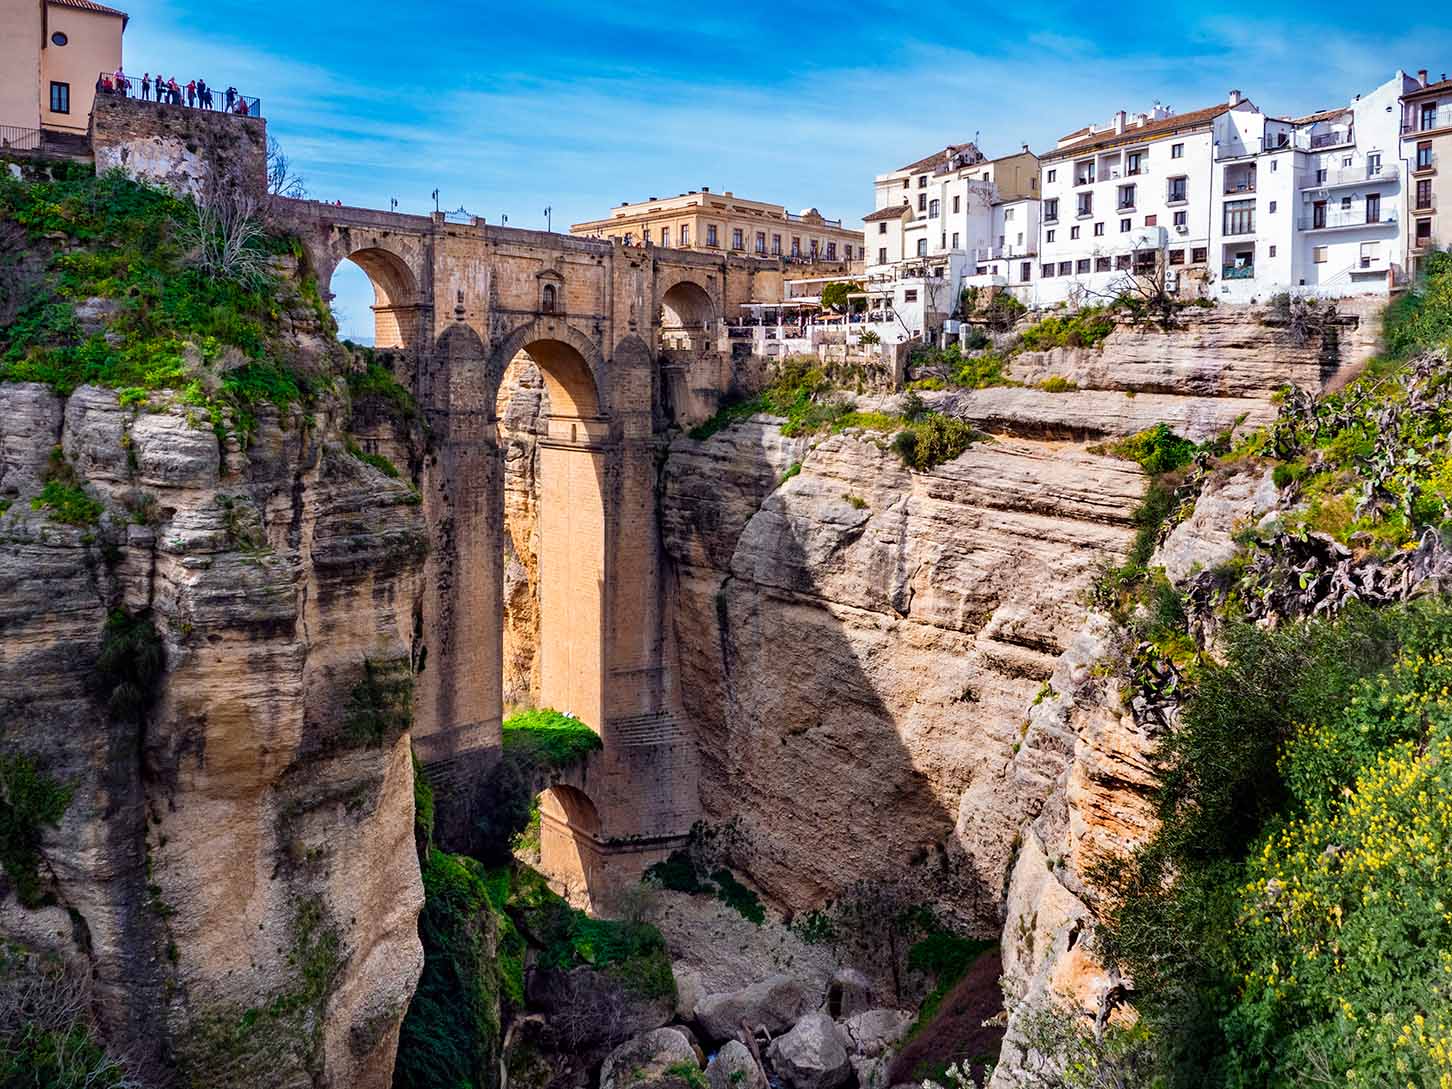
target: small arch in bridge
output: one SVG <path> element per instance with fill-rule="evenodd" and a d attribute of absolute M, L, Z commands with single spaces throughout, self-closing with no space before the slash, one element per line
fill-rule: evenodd
<path fill-rule="evenodd" d="M 541 309 L 543 313 L 552 314 L 556 312 L 557 306 L 557 290 L 554 284 L 546 283 L 542 290 Z"/>
<path fill-rule="evenodd" d="M 349 253 L 344 259 L 362 270 L 373 288 L 374 346 L 381 348 L 405 348 L 415 336 L 413 309 L 419 302 L 419 291 L 416 277 L 405 261 L 399 256 L 381 248 L 369 247 Z M 338 270 L 345 263 L 341 260 L 334 272 L 333 283 L 338 281 Z M 339 294 L 330 281 L 330 289 L 335 296 Z"/>
<path fill-rule="evenodd" d="M 543 791 L 538 798 L 540 818 L 540 871 L 557 891 L 575 906 L 589 908 L 591 889 L 598 889 L 603 869 L 599 846 L 601 823 L 595 803 L 581 789 L 557 783 Z"/>
<path fill-rule="evenodd" d="M 661 325 L 668 329 L 705 329 L 713 321 L 715 308 L 709 293 L 699 285 L 690 281 L 682 281 L 669 288 L 662 297 Z"/>

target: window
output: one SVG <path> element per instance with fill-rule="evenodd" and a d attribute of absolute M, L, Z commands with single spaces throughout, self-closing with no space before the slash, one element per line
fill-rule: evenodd
<path fill-rule="evenodd" d="M 1105 224 L 1102 222 L 1095 222 L 1093 232 L 1095 237 L 1102 237 L 1105 232 Z"/>
<path fill-rule="evenodd" d="M 1208 258 L 1208 249 L 1205 247 L 1194 247 L 1192 251 L 1192 263 L 1199 264 L 1205 264 Z"/>
<path fill-rule="evenodd" d="M 1421 121 L 1420 130 L 1425 131 L 1436 127 L 1436 122 L 1437 104 L 1434 102 L 1428 102 L 1421 105 Z"/>
<path fill-rule="evenodd" d="M 1313 248 L 1313 262 L 1319 264 L 1327 262 L 1328 256 L 1328 246 L 1318 246 Z"/>
<path fill-rule="evenodd" d="M 927 239 L 924 237 L 917 240 L 917 255 L 921 257 L 927 255 L 928 251 L 928 244 Z"/>
<path fill-rule="evenodd" d="M 921 212 L 927 210 L 927 198 L 926 194 L 919 194 L 918 201 L 918 206 L 917 210 Z"/>
<path fill-rule="evenodd" d="M 1345 212 L 1349 212 L 1352 205 L 1352 198 L 1349 196 L 1343 196 L 1341 199 L 1341 209 Z"/>
<path fill-rule="evenodd" d="M 1366 161 L 1367 176 L 1372 177 L 1379 175 L 1382 171 L 1382 155 L 1378 152 L 1376 153 L 1368 153 Z"/>
<path fill-rule="evenodd" d="M 688 225 L 682 225 L 680 228 L 680 244 L 681 248 L 688 248 L 690 244 L 690 229 Z"/>
<path fill-rule="evenodd" d="M 1118 204 L 1119 209 L 1131 209 L 1135 207 L 1135 194 L 1136 186 L 1133 184 L 1119 186 Z"/>
<path fill-rule="evenodd" d="M 716 247 L 718 244 L 718 230 L 716 225 L 712 224 L 707 226 L 707 233 L 706 244 L 711 247 Z"/>
<path fill-rule="evenodd" d="M 1415 169 L 1423 169 L 1430 168 L 1434 161 L 1431 141 L 1420 141 L 1417 146 Z"/>
<path fill-rule="evenodd" d="M 791 249 L 790 254 L 793 258 L 797 258 L 801 256 L 801 241 L 799 236 L 793 236 L 791 240 Z"/>
<path fill-rule="evenodd" d="M 1031 278 L 1031 262 L 1021 262 L 1020 269 L 1020 282 L 1029 282 Z"/>
<path fill-rule="evenodd" d="M 887 233 L 887 221 L 879 221 L 878 230 L 878 234 L 883 234 Z"/>
<path fill-rule="evenodd" d="M 1076 266 L 1076 274 L 1088 274 L 1090 271 L 1090 261 L 1088 258 L 1078 259 Z"/>
<path fill-rule="evenodd" d="M 940 213 L 940 201 L 936 199 L 929 201 L 928 218 L 938 218 Z"/>
<path fill-rule="evenodd" d="M 1093 192 L 1086 192 L 1078 195 L 1077 212 L 1078 216 L 1083 217 L 1091 216 L 1093 213 Z"/>
<path fill-rule="evenodd" d="M 909 188 L 910 184 L 909 179 L 904 178 L 902 184 L 902 188 Z"/>
<path fill-rule="evenodd" d="M 1050 169 L 1047 173 L 1046 182 L 1051 183 L 1056 182 L 1057 173 L 1056 169 Z"/>
<path fill-rule="evenodd" d="M 1269 202 L 1268 209 L 1268 213 L 1273 214 L 1277 211 L 1277 201 L 1273 200 Z"/>
<path fill-rule="evenodd" d="M 1052 263 L 1046 263 L 1041 266 L 1041 276 L 1047 278 L 1055 276 L 1055 265 Z"/>
<path fill-rule="evenodd" d="M 1122 233 L 1126 233 L 1130 231 L 1132 227 L 1132 221 L 1128 218 L 1123 218 L 1119 220 L 1120 232 Z"/>
<path fill-rule="evenodd" d="M 1379 243 L 1375 242 L 1365 242 L 1361 244 L 1359 256 L 1361 268 L 1368 268 L 1375 264 L 1379 257 Z"/>
<path fill-rule="evenodd" d="M 740 250 L 744 248 L 744 233 L 742 229 L 738 228 L 732 228 L 732 250 Z"/>
<path fill-rule="evenodd" d="M 1069 261 L 1063 261 L 1058 264 L 1058 274 L 1062 276 L 1067 275 L 1071 275 L 1073 270 L 1073 263 Z"/>
<path fill-rule="evenodd" d="M 1180 159 L 1184 157 L 1184 143 L 1177 143 L 1172 145 L 1171 150 L 1171 155 L 1172 159 Z"/>
<path fill-rule="evenodd" d="M 1092 184 L 1096 179 L 1096 169 L 1094 160 L 1086 160 L 1075 165 L 1075 185 Z"/>
<path fill-rule="evenodd" d="M 952 236 L 952 248 L 955 250 L 959 248 L 960 244 L 960 236 L 959 232 L 954 232 Z"/>
<path fill-rule="evenodd" d="M 1380 206 L 1380 194 L 1373 193 L 1366 195 L 1365 202 L 1365 222 L 1369 224 L 1377 223 L 1381 221 Z"/>
<path fill-rule="evenodd" d="M 916 289 L 906 289 L 903 296 L 904 302 L 917 302 L 918 293 Z"/>
<path fill-rule="evenodd" d="M 957 213 L 961 211 L 961 196 L 956 194 L 953 198 L 952 212 Z"/>
<path fill-rule="evenodd" d="M 1432 221 L 1429 219 L 1420 219 L 1416 221 L 1415 234 L 1416 242 L 1420 247 L 1429 243 L 1431 239 L 1431 231 Z"/>
<path fill-rule="evenodd" d="M 765 232 L 756 232 L 755 237 L 755 253 L 764 255 L 766 252 L 766 237 Z"/>
<path fill-rule="evenodd" d="M 1116 270 L 1126 270 L 1130 268 L 1131 264 L 1131 258 L 1129 254 L 1121 254 L 1115 256 L 1115 266 Z"/>
<path fill-rule="evenodd" d="M 1277 172 L 1279 160 L 1273 158 L 1270 162 L 1270 172 Z"/>
<path fill-rule="evenodd" d="M 1323 167 L 1316 170 L 1316 178 L 1317 184 L 1322 184 L 1326 183 L 1328 171 Z"/>
<path fill-rule="evenodd" d="M 819 254 L 819 240 L 815 239 L 811 239 L 809 244 L 810 256 L 815 260 Z"/>
<path fill-rule="evenodd" d="M 1044 201 L 1043 206 L 1044 222 L 1056 222 L 1058 218 L 1058 198 L 1052 198 Z"/>
<path fill-rule="evenodd" d="M 1053 228 L 1046 231 L 1046 242 L 1053 243 L 1055 239 L 1056 232 Z"/>
<path fill-rule="evenodd" d="M 922 175 L 918 177 L 918 188 L 927 188 L 928 179 L 927 175 Z"/>
<path fill-rule="evenodd" d="M 1105 256 L 1095 257 L 1094 272 L 1107 272 L 1111 270 L 1111 262 L 1109 257 Z"/>
<path fill-rule="evenodd" d="M 622 239 L 625 245 L 633 245 L 634 237 L 632 232 L 625 232 Z"/>
<path fill-rule="evenodd" d="M 1171 177 L 1167 181 L 1167 201 L 1173 203 L 1187 201 L 1187 176 Z"/>
<path fill-rule="evenodd" d="M 1005 223 L 1013 221 L 1015 209 L 1011 207 L 1004 210 L 1004 219 Z"/>
<path fill-rule="evenodd" d="M 1432 207 L 1431 179 L 1417 180 L 1416 186 L 1414 207 L 1419 210 L 1426 210 Z"/>
<path fill-rule="evenodd" d="M 556 287 L 552 284 L 545 284 L 542 291 L 541 308 L 542 312 L 547 314 L 554 313 L 556 309 Z"/>
<path fill-rule="evenodd" d="M 1252 200 L 1227 201 L 1224 206 L 1224 221 L 1223 234 L 1228 235 L 1250 234 L 1255 232 L 1254 214 L 1256 201 Z"/>
<path fill-rule="evenodd" d="M 782 236 L 779 234 L 772 234 L 772 255 L 779 256 L 782 254 Z"/>
<path fill-rule="evenodd" d="M 1173 225 L 1178 228 L 1187 228 L 1188 224 L 1187 218 L 1188 214 L 1185 210 L 1173 212 Z"/>
<path fill-rule="evenodd" d="M 68 36 L 63 32 L 57 31 L 51 35 L 51 42 L 58 47 L 65 47 L 68 43 Z"/>
<path fill-rule="evenodd" d="M 50 85 L 50 111 L 56 113 L 69 114 L 70 88 L 69 83 L 52 81 Z"/>
<path fill-rule="evenodd" d="M 826 244 L 825 255 L 828 260 L 836 260 L 836 242 L 829 242 Z"/>
<path fill-rule="evenodd" d="M 878 264 L 887 264 L 887 250 L 884 246 L 878 249 Z"/>
<path fill-rule="evenodd" d="M 1143 173 L 1143 167 L 1145 152 L 1141 150 L 1128 152 L 1126 162 L 1126 173 L 1130 176 L 1134 176 Z"/>
<path fill-rule="evenodd" d="M 947 233 L 943 232 L 940 237 L 940 249 L 947 249 Z"/>
<path fill-rule="evenodd" d="M 1070 234 L 1071 241 L 1080 238 L 1080 228 L 1078 225 L 1071 227 Z"/>
<path fill-rule="evenodd" d="M 1274 258 L 1277 256 L 1277 247 L 1275 244 L 1271 244 L 1268 248 L 1268 253 L 1269 257 Z"/>
<path fill-rule="evenodd" d="M 1150 227 L 1157 226 L 1157 214 L 1153 214 L 1145 216 L 1145 226 Z"/>
<path fill-rule="evenodd" d="M 1168 264 L 1174 266 L 1183 265 L 1185 261 L 1185 251 L 1182 249 L 1169 250 L 1168 257 Z"/>

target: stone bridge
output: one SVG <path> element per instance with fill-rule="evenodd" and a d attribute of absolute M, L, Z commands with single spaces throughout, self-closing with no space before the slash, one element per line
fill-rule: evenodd
<path fill-rule="evenodd" d="M 697 762 L 692 735 L 683 728 L 658 528 L 656 481 L 664 430 L 708 417 L 735 380 L 721 319 L 782 275 L 773 263 L 501 227 L 299 201 L 276 200 L 273 211 L 299 234 L 320 285 L 327 285 L 339 262 L 352 259 L 372 280 L 378 346 L 402 350 L 432 435 L 422 483 L 431 544 L 420 638 L 424 662 L 416 683 L 415 747 L 430 776 L 456 798 L 466 797 L 499 750 L 501 734 L 504 521 L 502 463 L 496 414 L 499 387 L 510 361 L 523 352 L 539 367 L 548 389 L 550 414 L 538 446 L 540 703 L 575 715 L 600 733 L 605 747 L 543 804 L 546 872 L 592 887 L 634 874 L 679 843 L 698 815 Z"/>

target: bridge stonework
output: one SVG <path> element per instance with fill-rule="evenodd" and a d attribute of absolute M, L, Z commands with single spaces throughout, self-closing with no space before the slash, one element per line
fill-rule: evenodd
<path fill-rule="evenodd" d="M 414 742 L 420 758 L 467 827 L 474 793 L 501 749 L 504 513 L 496 402 L 505 370 L 516 354 L 526 351 L 544 376 L 552 412 L 539 444 L 540 702 L 575 715 L 600 733 L 604 748 L 546 797 L 544 869 L 591 898 L 679 846 L 699 814 L 695 741 L 683 722 L 657 516 L 657 463 L 667 426 L 689 426 L 712 414 L 737 381 L 722 319 L 782 275 L 779 265 L 747 258 L 638 247 L 600 240 L 298 201 L 275 200 L 274 213 L 301 237 L 311 266 L 324 289 L 340 261 L 354 259 L 374 283 L 378 344 L 401 349 L 412 367 L 413 389 L 430 427 L 430 447 L 421 484 L 431 543 L 419 635 Z"/>

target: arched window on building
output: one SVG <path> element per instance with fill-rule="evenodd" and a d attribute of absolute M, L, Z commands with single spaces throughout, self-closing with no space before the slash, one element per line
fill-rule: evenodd
<path fill-rule="evenodd" d="M 555 285 L 551 284 L 544 284 L 542 292 L 541 307 L 542 313 L 554 313 L 557 308 L 557 291 Z"/>

